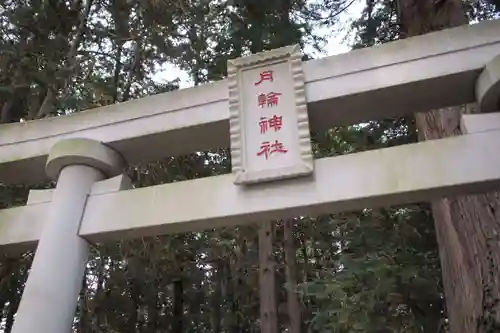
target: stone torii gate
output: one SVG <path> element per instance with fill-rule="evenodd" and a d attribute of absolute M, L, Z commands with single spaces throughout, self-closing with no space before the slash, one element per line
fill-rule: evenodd
<path fill-rule="evenodd" d="M 55 190 L 31 190 L 26 206 L 0 210 L 0 251 L 4 253 L 37 248 L 13 328 L 13 333 L 68 333 L 71 329 L 88 251 L 87 241 L 93 242 L 213 228 L 267 220 L 413 202 L 430 199 L 500 189 L 500 115 L 494 112 L 500 110 L 500 21 L 488 21 L 476 25 L 459 27 L 326 58 L 301 63 L 298 48 L 291 46 L 230 61 L 227 80 L 149 97 L 65 116 L 0 126 L 0 182 L 12 184 L 55 179 L 57 183 Z M 483 114 L 464 115 L 461 125 L 467 135 L 317 160 L 312 159 L 309 130 L 320 131 L 331 127 L 477 101 Z M 122 171 L 125 165 L 184 153 L 230 146 L 233 174 L 134 189 Z"/>

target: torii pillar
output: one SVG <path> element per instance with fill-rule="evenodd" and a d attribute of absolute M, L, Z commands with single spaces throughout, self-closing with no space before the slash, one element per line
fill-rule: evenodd
<path fill-rule="evenodd" d="M 47 219 L 40 239 L 17 313 L 12 333 L 71 333 L 78 296 L 82 285 L 89 248 L 88 243 L 78 235 L 80 224 L 85 208 L 87 197 L 93 184 L 108 177 L 116 176 L 123 171 L 124 161 L 120 154 L 99 142 L 87 139 L 68 139 L 56 143 L 50 152 L 46 166 L 46 174 L 58 182 L 53 195 L 48 216 L 42 217 Z"/>

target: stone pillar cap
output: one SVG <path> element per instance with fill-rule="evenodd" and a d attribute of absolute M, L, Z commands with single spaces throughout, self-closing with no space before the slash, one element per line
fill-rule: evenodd
<path fill-rule="evenodd" d="M 59 141 L 52 147 L 47 160 L 46 167 L 46 173 L 52 180 L 57 180 L 60 172 L 64 167 L 71 165 L 86 165 L 98 169 L 108 178 L 121 174 L 125 165 L 125 160 L 118 152 L 100 142 L 94 140 L 82 138 L 72 138 Z"/>
<path fill-rule="evenodd" d="M 493 112 L 500 111 L 500 55 L 498 55 L 488 63 L 481 73 L 476 82 L 476 98 L 481 112 Z"/>

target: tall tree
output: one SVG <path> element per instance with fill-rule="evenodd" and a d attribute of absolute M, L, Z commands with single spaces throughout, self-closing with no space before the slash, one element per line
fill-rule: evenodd
<path fill-rule="evenodd" d="M 270 222 L 263 222 L 259 229 L 259 259 L 260 291 L 261 333 L 278 333 L 277 301 L 276 278 L 276 267 L 274 255 L 274 223 Z"/>
<path fill-rule="evenodd" d="M 442 199 L 431 202 L 441 257 L 441 261 L 448 313 L 452 333 L 467 332 L 485 333 L 500 330 L 500 315 L 498 297 L 500 293 L 500 243 L 498 238 L 500 234 L 500 193 L 488 193 L 479 195 Z M 399 0 L 398 4 L 401 29 L 405 36 L 409 37 L 469 23 L 463 3 L 459 0 L 432 1 L 428 0 Z M 418 132 L 420 140 L 432 140 L 463 134 L 460 125 L 460 118 L 463 113 L 469 111 L 470 106 L 459 106 L 442 109 L 433 110 L 415 115 Z"/>
<path fill-rule="evenodd" d="M 426 204 L 288 220 L 281 234 L 282 224 L 276 223 L 277 232 L 260 247 L 257 227 L 251 226 L 96 244 L 91 253 L 81 294 L 75 328 L 77 332 L 118 332 L 150 333 L 172 329 L 188 332 L 258 332 L 260 328 L 259 285 L 259 268 L 272 267 L 263 279 L 273 297 L 270 308 L 275 318 L 268 326 L 272 330 L 284 327 L 287 299 L 293 332 L 302 318 L 312 332 L 369 332 L 375 330 L 414 332 L 438 332 L 443 323 L 440 277 L 434 233 Z M 39 111 L 50 85 L 57 90 L 52 116 L 127 100 L 176 88 L 171 84 L 161 84 L 153 77 L 166 61 L 173 62 L 188 72 L 194 85 L 224 78 L 226 59 L 294 43 L 314 45 L 313 24 L 332 21 L 351 1 L 336 0 L 310 1 L 293 0 L 280 1 L 240 0 L 233 1 L 175 0 L 156 1 L 94 0 L 86 16 L 84 1 L 0 0 L 1 12 L 0 29 L 0 103 L 7 111 L 6 121 L 17 121 Z M 334 128 L 325 133 L 313 133 L 316 158 L 325 157 L 416 141 L 413 120 L 408 117 L 367 123 L 362 126 Z M 231 170 L 227 148 L 213 151 L 166 158 L 162 161 L 130 166 L 129 170 L 136 188 L 227 173 Z M 0 327 L 6 327 L 12 320 L 30 260 L 29 254 L 16 261 L 0 260 Z M 395 1 L 381 0 L 372 5 L 371 26 L 366 35 L 375 36 L 369 45 L 399 38 Z M 78 67 L 67 66 L 72 57 L 69 51 L 83 21 L 56 14 L 46 3 L 70 9 L 73 4 L 79 4 L 78 17 L 87 16 L 76 53 Z M 1 205 L 8 206 L 23 204 L 29 187 L 1 187 L 0 191 Z M 306 293 L 300 300 L 306 306 L 298 310 L 294 284 L 303 284 Z M 475 5 L 471 11 L 478 17 L 486 14 L 485 7 Z M 392 22 L 380 30 L 380 22 Z M 273 260 L 285 257 L 285 264 Z M 391 11 L 378 9 L 392 6 Z M 282 233 L 285 243 L 279 241 Z"/>
<path fill-rule="evenodd" d="M 303 329 L 302 312 L 301 306 L 298 295 L 296 291 L 298 284 L 298 275 L 296 255 L 297 247 L 295 243 L 294 228 L 294 219 L 288 219 L 284 221 L 283 232 L 283 243 L 285 262 L 285 268 L 287 296 L 288 315 L 289 321 L 290 333 L 301 333 Z"/>

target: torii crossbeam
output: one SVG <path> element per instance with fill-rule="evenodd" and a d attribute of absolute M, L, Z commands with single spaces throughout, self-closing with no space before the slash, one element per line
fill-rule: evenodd
<path fill-rule="evenodd" d="M 0 210 L 0 251 L 5 253 L 36 248 L 36 254 L 13 329 L 13 333 L 67 333 L 71 327 L 88 251 L 87 241 L 102 241 L 212 228 L 303 215 L 311 215 L 385 205 L 409 203 L 434 198 L 500 189 L 500 115 L 494 112 L 500 108 L 500 21 L 489 21 L 474 25 L 455 28 L 322 59 L 301 63 L 294 48 L 285 48 L 231 61 L 228 80 L 54 118 L 0 126 L 0 181 L 11 184 L 58 179 L 56 190 L 31 191 L 26 206 Z M 463 136 L 316 160 L 310 154 L 309 130 L 320 131 L 331 127 L 477 101 L 483 114 L 463 116 L 462 122 Z M 158 159 L 168 156 L 231 145 L 233 174 L 131 190 L 130 180 L 121 173 L 125 164 Z M 274 91 L 266 94 L 248 77 L 259 74 L 272 82 Z M 253 139 L 267 134 L 261 146 L 262 151 L 249 153 Z M 293 96 L 280 106 L 276 97 L 282 94 Z M 249 101 L 258 96 L 258 108 L 252 109 Z M 263 163 L 274 152 L 284 154 Z M 255 120 L 260 123 L 260 131 L 254 131 Z M 265 132 L 274 125 L 274 133 Z M 286 149 L 279 140 L 290 144 Z"/>

